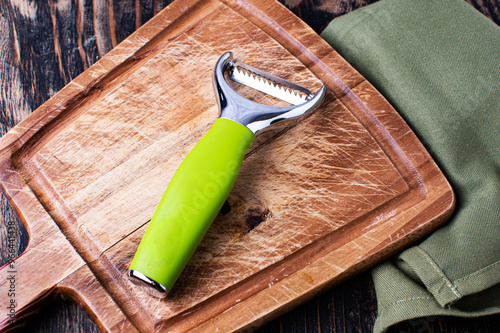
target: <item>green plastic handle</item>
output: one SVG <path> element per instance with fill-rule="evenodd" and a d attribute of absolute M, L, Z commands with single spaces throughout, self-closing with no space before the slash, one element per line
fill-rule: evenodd
<path fill-rule="evenodd" d="M 139 246 L 129 269 L 138 271 L 161 284 L 169 291 L 179 276 L 220 210 L 233 186 L 246 153 L 254 138 L 254 134 L 245 126 L 228 119 L 218 118 L 210 130 L 185 158 L 171 180 L 154 214 Z"/>

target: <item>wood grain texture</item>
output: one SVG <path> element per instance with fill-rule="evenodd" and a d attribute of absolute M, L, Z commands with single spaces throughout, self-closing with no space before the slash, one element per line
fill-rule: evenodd
<path fill-rule="evenodd" d="M 6 28 L 8 28 L 11 33 L 11 38 L 10 36 L 7 43 L 2 43 L 2 47 L 8 46 L 8 52 L 1 54 L 8 54 L 14 56 L 9 56 L 9 64 L 15 64 L 11 67 L 7 66 L 13 72 L 5 72 L 14 77 L 18 75 L 24 83 L 20 83 L 19 86 L 26 87 L 30 87 L 31 83 L 32 82 L 44 82 L 43 75 L 49 77 L 47 81 L 49 84 L 44 83 L 35 87 L 31 87 L 33 91 L 31 92 L 27 89 L 25 89 L 22 94 L 17 91 L 17 98 L 20 100 L 19 105 L 28 105 L 27 110 L 28 108 L 27 114 L 28 113 L 35 108 L 42 102 L 47 98 L 51 96 L 58 89 L 50 88 L 50 82 L 54 82 L 57 83 L 59 79 L 50 78 L 59 76 L 63 78 L 63 83 L 68 83 L 64 80 L 68 80 L 72 78 L 71 71 L 71 67 L 74 66 L 70 61 L 66 62 L 61 66 L 57 65 L 60 73 L 58 74 L 58 71 L 54 72 L 52 65 L 41 66 L 37 61 L 30 60 L 30 57 L 36 59 L 42 63 L 46 60 L 51 61 L 52 57 L 56 55 L 55 51 L 51 53 L 51 40 L 49 39 L 45 41 L 46 46 L 46 50 L 49 50 L 47 54 L 41 53 L 42 56 L 40 57 L 40 53 L 32 52 L 31 55 L 27 53 L 26 58 L 22 59 L 24 52 L 18 51 L 21 49 L 20 44 L 23 44 L 22 49 L 25 50 L 38 47 L 34 44 L 43 45 L 44 38 L 39 38 L 31 36 L 28 32 L 28 39 L 33 37 L 31 43 L 23 43 L 23 40 L 26 41 L 26 36 L 19 38 L 14 32 L 18 31 L 23 31 L 23 28 L 19 29 L 11 28 L 15 24 L 8 22 L 6 19 L 5 22 L 7 23 Z M 107 3 L 108 13 L 106 17 L 106 15 L 96 16 L 90 20 L 91 23 L 93 19 L 102 20 L 108 20 L 110 22 L 100 23 L 101 28 L 97 29 L 100 33 L 108 34 L 111 36 L 106 40 L 110 40 L 113 47 L 117 44 L 113 40 L 117 41 L 121 41 L 128 35 L 127 31 L 125 27 L 130 27 L 129 21 L 130 20 L 126 18 L 121 21 L 121 27 L 117 20 L 121 17 L 127 16 L 122 12 L 133 13 L 131 15 L 136 18 L 131 21 L 134 21 L 136 26 L 138 21 L 137 17 L 140 17 L 142 21 L 148 14 L 141 14 L 143 13 L 148 13 L 152 12 L 148 8 L 154 7 L 154 12 L 158 12 L 157 8 L 161 8 L 164 4 L 159 1 L 155 1 L 151 7 L 151 4 L 145 3 L 144 6 L 145 9 L 141 9 L 143 4 L 137 5 L 137 3 L 132 2 L 133 10 L 131 10 L 132 7 L 127 4 L 122 4 L 125 2 L 114 1 L 116 2 L 109 1 Z M 86 28 L 79 28 L 77 35 L 68 33 L 65 38 L 59 38 L 59 45 L 64 45 L 66 39 L 73 39 L 80 35 L 82 31 L 89 31 L 86 38 L 78 37 L 81 40 L 75 44 L 68 43 L 68 45 L 78 45 L 79 49 L 78 48 L 79 57 L 72 58 L 75 63 L 78 63 L 78 61 L 82 61 L 82 66 L 76 69 L 76 71 L 80 70 L 83 68 L 87 68 L 88 64 L 92 63 L 92 58 L 87 55 L 92 54 L 96 55 L 93 59 L 97 59 L 99 57 L 98 53 L 94 51 L 97 47 L 95 41 L 97 38 L 97 33 L 92 37 L 92 33 L 93 26 L 87 23 L 83 25 Z M 30 5 L 18 5 L 14 4 L 8 11 L 2 10 L 2 12 L 6 12 L 10 14 L 15 14 L 14 22 L 24 21 L 26 25 L 30 23 L 30 19 L 33 19 L 33 17 L 37 17 L 37 24 L 43 25 L 45 21 L 43 20 L 42 16 L 45 10 L 42 5 L 38 4 L 38 5 L 37 11 L 32 8 L 37 6 L 32 4 Z M 92 8 L 92 3 L 83 1 L 78 3 L 79 8 L 84 8 L 84 10 L 78 9 L 81 11 L 78 13 L 88 13 L 84 15 L 82 14 L 75 15 L 71 14 L 75 10 L 70 8 L 77 7 L 70 4 L 69 8 L 72 10 L 67 10 L 68 6 L 54 6 L 57 10 L 53 9 L 51 13 L 57 13 L 58 10 L 60 11 L 66 8 L 65 15 L 69 15 L 76 18 L 74 20 L 78 21 L 77 17 L 84 17 L 83 22 L 89 22 L 89 20 L 84 18 L 94 15 Z M 35 33 L 40 30 L 41 31 L 50 31 L 51 28 L 54 33 L 60 34 L 60 31 L 64 31 L 64 27 L 56 31 L 50 24 L 44 24 L 47 28 L 33 29 Z M 59 51 L 61 53 L 56 58 L 55 56 L 56 62 L 63 62 L 64 57 L 68 55 L 72 49 L 69 47 L 63 50 L 63 52 Z M 59 22 L 64 21 L 67 26 L 71 28 L 71 18 L 66 21 L 56 17 L 56 20 L 52 19 L 51 22 Z M 22 107 L 15 107 L 9 106 L 6 108 L 14 110 L 22 110 Z M 16 72 L 16 64 L 20 65 L 18 64 L 23 63 L 22 69 Z M 290 6 L 295 8 L 308 6 L 308 3 L 302 3 L 296 7 Z M 252 216 L 259 216 L 259 213 L 263 213 L 256 210 Z M 126 9 L 121 9 L 115 10 L 119 5 Z M 23 234 L 21 227 L 16 231 Z M 106 51 L 105 47 L 101 47 L 101 52 Z M 107 24 L 110 28 L 107 30 L 101 27 L 106 27 Z M 136 27 L 132 27 L 129 31 L 133 31 Z M 86 51 L 82 53 L 82 45 Z M 137 9 L 140 9 L 141 15 L 136 14 L 139 12 Z M 22 43 L 15 42 L 18 38 Z M 249 228 L 247 224 L 243 226 L 248 229 Z M 12 89 L 12 85 L 11 87 L 5 88 L 6 89 Z M 10 124 L 16 123 L 19 121 L 15 121 Z M 114 8 L 110 12 L 109 8 Z M 32 96 L 37 96 L 38 100 Z M 30 77 L 34 79 L 33 81 L 30 80 Z M 114 38 L 112 37 L 114 32 L 115 36 Z M 99 55 L 101 56 L 105 55 L 102 53 Z M 36 66 L 40 66 L 40 68 L 35 68 Z M 28 102 L 22 102 L 23 99 Z M 89 62 L 85 65 L 85 61 Z M 8 125 L 9 128 L 13 125 Z M 23 248 L 22 243 L 20 248 Z M 25 66 L 27 62 L 29 65 Z M 20 75 L 15 73 L 21 73 Z M 7 238 L 3 238 L 4 241 Z M 19 242 L 15 243 L 19 245 Z M 2 246 L 2 249 L 6 248 Z M 85 59 L 91 59 L 89 60 L 84 60 Z M 41 7 L 42 9 L 38 11 Z M 2 16 L 2 21 L 4 18 Z M 120 33 L 122 33 L 121 38 Z M 42 34 L 40 37 L 44 36 Z M 33 43 L 36 41 L 38 43 Z M 2 66 L 4 63 L 2 61 Z M 4 24 L 4 21 L 1 23 Z M 114 16 L 111 14 L 115 14 Z M 43 97 L 45 93 L 45 97 Z M 24 17 L 27 16 L 28 18 Z M 45 58 L 42 57 L 46 56 Z M 3 98 L 2 101 L 3 104 Z"/>

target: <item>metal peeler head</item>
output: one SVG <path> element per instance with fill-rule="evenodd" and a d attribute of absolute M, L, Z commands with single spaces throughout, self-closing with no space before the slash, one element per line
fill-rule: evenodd
<path fill-rule="evenodd" d="M 238 61 L 233 61 L 232 52 L 226 52 L 218 60 L 213 73 L 213 84 L 220 111 L 220 117 L 235 121 L 249 128 L 254 134 L 268 128 L 272 125 L 287 119 L 299 119 L 308 114 L 320 105 L 325 95 L 326 89 L 325 84 L 314 94 L 304 87 Z M 226 80 L 224 73 L 229 72 L 229 77 L 236 82 L 245 85 L 282 100 L 293 105 L 280 107 L 266 105 L 254 102 L 242 96 L 235 91 Z"/>

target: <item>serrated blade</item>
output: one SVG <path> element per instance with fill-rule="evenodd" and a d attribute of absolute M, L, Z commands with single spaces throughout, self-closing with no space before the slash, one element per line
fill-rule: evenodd
<path fill-rule="evenodd" d="M 304 103 L 313 96 L 308 89 L 294 83 L 281 78 L 241 62 L 235 61 L 230 71 L 230 78 L 234 81 L 274 97 L 294 105 L 298 105 Z"/>

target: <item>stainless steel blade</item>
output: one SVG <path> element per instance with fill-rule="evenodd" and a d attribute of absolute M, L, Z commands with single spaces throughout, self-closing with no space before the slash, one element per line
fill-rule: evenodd
<path fill-rule="evenodd" d="M 266 72 L 243 63 L 235 61 L 230 71 L 230 78 L 236 82 L 250 87 L 254 89 L 294 105 L 298 105 L 304 103 L 313 96 L 311 92 L 306 88 Z"/>

